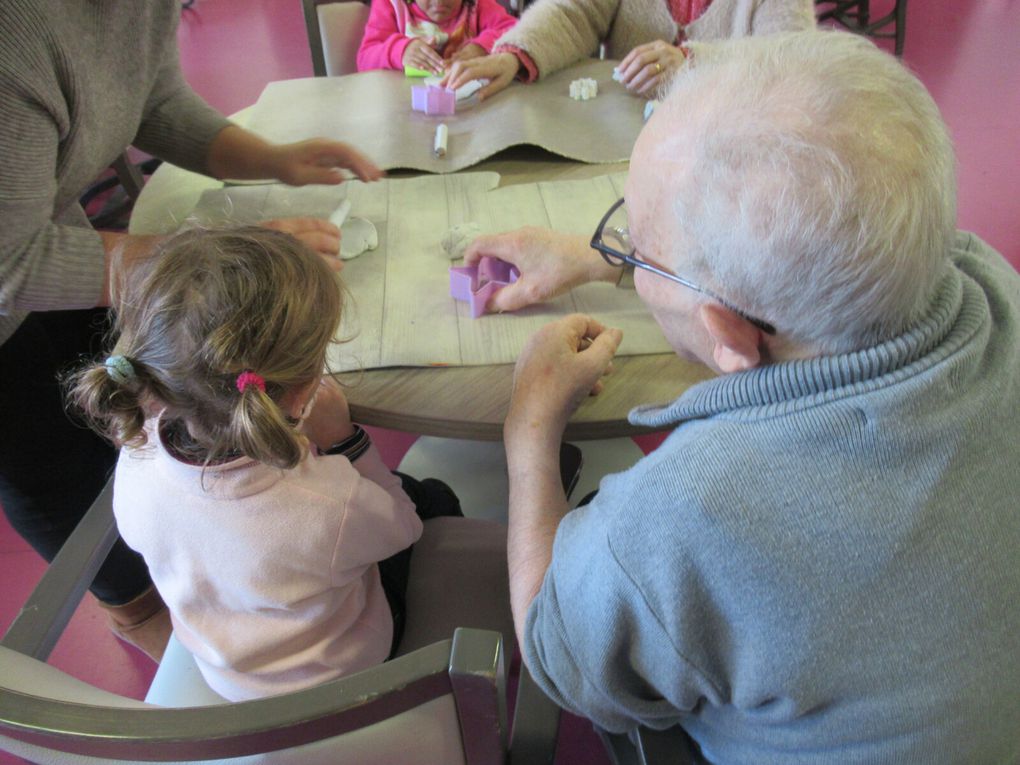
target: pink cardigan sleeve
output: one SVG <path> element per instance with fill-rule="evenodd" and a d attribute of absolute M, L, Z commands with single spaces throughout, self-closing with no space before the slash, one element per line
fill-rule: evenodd
<path fill-rule="evenodd" d="M 404 51 L 412 39 L 405 36 L 401 21 L 397 17 L 393 7 L 389 0 L 373 0 L 363 39 L 359 48 L 356 60 L 358 71 L 378 69 L 391 69 L 402 70 Z"/>
<path fill-rule="evenodd" d="M 478 16 L 478 34 L 468 42 L 478 45 L 485 49 L 486 53 L 490 53 L 496 40 L 516 24 L 516 19 L 512 16 L 495 0 L 476 0 L 477 4 L 476 9 Z"/>

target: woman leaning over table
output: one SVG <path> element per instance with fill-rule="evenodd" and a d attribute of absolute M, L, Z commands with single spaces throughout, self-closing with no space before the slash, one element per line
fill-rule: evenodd
<path fill-rule="evenodd" d="M 516 79 L 529 83 L 553 73 L 581 59 L 597 55 L 600 42 L 606 43 L 606 57 L 620 60 L 621 82 L 632 91 L 651 98 L 659 87 L 696 47 L 696 42 L 809 29 L 815 24 L 812 0 L 537 0 L 527 9 L 516 26 L 497 41 L 490 55 L 455 63 L 448 74 L 447 85 L 457 88 L 473 79 L 488 78 L 492 82 L 478 93 L 483 98 L 493 95 Z"/>
<path fill-rule="evenodd" d="M 54 556 L 103 486 L 117 458 L 114 449 L 66 416 L 57 375 L 99 349 L 107 311 L 134 268 L 145 262 L 157 238 L 95 231 L 78 201 L 83 191 L 130 144 L 185 168 L 219 178 L 276 179 L 293 185 L 342 182 L 342 167 L 369 181 L 381 175 L 372 163 L 343 143 L 318 139 L 287 145 L 273 145 L 232 124 L 202 101 L 185 83 L 179 64 L 176 40 L 180 0 L 152 0 L 142 3 L 69 0 L 4 0 L 0 14 L 0 266 L 0 503 L 11 524 L 45 558 Z M 118 542 L 100 570 L 91 589 L 107 609 L 114 632 L 159 660 L 171 627 L 167 614 L 140 557 Z M 296 235 L 338 268 L 339 231 L 328 222 L 294 218 L 264 224 Z"/>

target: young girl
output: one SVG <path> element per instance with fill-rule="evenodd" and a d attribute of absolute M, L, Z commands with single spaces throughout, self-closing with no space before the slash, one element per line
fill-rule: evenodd
<path fill-rule="evenodd" d="M 400 638 L 410 545 L 422 534 L 422 518 L 461 514 L 455 495 L 434 478 L 421 482 L 389 473 L 365 431 L 353 423 L 341 388 L 330 378 L 322 378 L 326 352 L 338 328 L 342 306 L 340 283 L 323 260 L 289 235 L 255 227 L 226 231 L 190 231 L 170 240 L 139 289 L 125 300 L 116 322 L 120 337 L 115 354 L 79 372 L 73 380 L 72 399 L 100 432 L 122 446 L 114 484 L 114 511 L 123 540 L 142 554 L 169 609 L 177 638 L 193 654 L 210 688 L 230 700 L 250 699 L 309 686 L 385 661 Z"/>
<path fill-rule="evenodd" d="M 359 72 L 374 69 L 403 69 L 407 67 L 438 74 L 446 68 L 448 62 L 472 58 L 488 54 L 499 37 L 513 26 L 516 20 L 494 0 L 372 0 L 370 15 L 357 58 Z"/>

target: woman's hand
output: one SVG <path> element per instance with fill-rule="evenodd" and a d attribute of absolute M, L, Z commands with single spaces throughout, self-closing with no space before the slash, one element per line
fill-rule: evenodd
<path fill-rule="evenodd" d="M 616 278 L 617 270 L 605 263 L 583 236 L 569 235 L 538 227 L 526 227 L 514 231 L 476 238 L 465 252 L 465 265 L 473 265 L 483 256 L 495 257 L 513 264 L 521 274 L 518 280 L 494 293 L 487 304 L 487 311 L 513 311 L 535 303 L 545 302 L 583 283 Z"/>
<path fill-rule="evenodd" d="M 411 67 L 438 75 L 444 71 L 444 62 L 439 53 L 435 51 L 428 42 L 419 38 L 414 38 L 405 49 L 401 63 L 406 67 Z"/>
<path fill-rule="evenodd" d="M 681 49 L 662 40 L 658 40 L 635 47 L 627 54 L 617 67 L 621 83 L 630 90 L 646 97 L 654 97 L 659 86 L 667 81 L 671 75 L 683 65 L 686 59 Z"/>
<path fill-rule="evenodd" d="M 518 73 L 520 66 L 518 58 L 513 53 L 500 53 L 459 60 L 455 60 L 443 79 L 441 85 L 456 90 L 471 81 L 479 79 L 488 79 L 489 83 L 478 91 L 478 100 L 483 100 L 497 93 L 507 87 Z"/>
<path fill-rule="evenodd" d="M 352 171 L 362 181 L 374 181 L 383 176 L 382 171 L 366 157 L 348 144 L 324 138 L 314 138 L 295 143 L 272 146 L 269 150 L 272 176 L 284 183 L 294 186 L 301 186 L 309 184 L 324 184 L 335 185 L 345 181 L 344 169 Z"/>
<path fill-rule="evenodd" d="M 290 234 L 301 241 L 323 258 L 333 271 L 339 272 L 343 266 L 343 262 L 338 256 L 340 247 L 341 235 L 340 229 L 328 221 L 312 217 L 293 217 L 263 221 L 259 225 L 266 228 Z"/>

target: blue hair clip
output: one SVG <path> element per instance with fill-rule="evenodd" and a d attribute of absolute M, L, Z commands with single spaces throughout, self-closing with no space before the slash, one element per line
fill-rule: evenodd
<path fill-rule="evenodd" d="M 135 371 L 130 361 L 124 355 L 111 355 L 105 360 L 104 365 L 108 376 L 115 382 L 119 384 L 125 384 L 135 378 Z"/>

